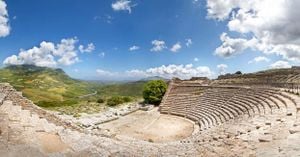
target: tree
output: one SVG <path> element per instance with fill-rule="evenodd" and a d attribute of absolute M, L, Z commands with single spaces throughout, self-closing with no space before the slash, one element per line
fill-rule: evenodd
<path fill-rule="evenodd" d="M 167 85 L 165 81 L 161 80 L 154 80 L 147 82 L 148 83 L 144 86 L 143 93 L 143 97 L 145 101 L 145 103 L 153 104 L 155 105 L 159 105 L 162 100 L 163 97 L 167 89 Z"/>
<path fill-rule="evenodd" d="M 240 71 L 238 71 L 234 74 L 241 75 L 243 73 Z"/>

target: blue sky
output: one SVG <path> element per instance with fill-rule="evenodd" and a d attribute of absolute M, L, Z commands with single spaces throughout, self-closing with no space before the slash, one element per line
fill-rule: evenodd
<path fill-rule="evenodd" d="M 252 72 L 269 68 L 288 67 L 293 64 L 298 64 L 298 51 L 292 53 L 289 49 L 291 44 L 285 47 L 281 44 L 275 45 L 273 40 L 260 40 L 261 36 L 255 26 L 232 24 L 234 20 L 239 20 L 237 15 L 244 5 L 240 4 L 229 5 L 220 0 L 215 1 L 209 0 L 150 0 L 146 1 L 140 0 L 91 0 L 87 1 L 79 0 L 48 0 L 6 1 L 0 0 L 0 18 L 1 16 L 1 3 L 7 4 L 2 9 L 2 16 L 8 20 L 1 24 L 9 28 L 9 33 L 0 34 L 0 59 L 4 65 L 19 64 L 33 64 L 58 68 L 62 68 L 73 77 L 83 79 L 136 79 L 153 75 L 160 75 L 166 77 L 176 77 L 187 78 L 191 76 L 207 76 L 213 78 L 222 73 L 239 71 Z M 49 48 L 47 52 L 40 44 L 44 41 L 48 43 L 43 46 Z M 270 24 L 269 32 L 276 35 L 281 32 L 274 32 Z M 29 54 L 39 53 L 38 58 L 33 58 Z M 63 48 L 59 49 L 59 44 L 63 45 L 69 43 Z M 23 57 L 19 57 L 22 50 L 24 52 Z M 156 45 L 156 51 L 154 51 L 155 43 L 160 45 Z M 53 57 L 45 59 L 46 55 Z M 272 1 L 265 0 L 265 4 Z M 220 39 L 223 33 L 224 40 Z M 134 51 L 128 50 L 135 47 Z M 78 49 L 82 44 L 82 50 Z M 30 51 L 35 47 L 36 51 Z M 5 15 L 3 10 L 8 11 Z M 261 19 L 267 18 L 262 15 Z M 65 43 L 60 41 L 66 39 Z M 298 29 L 293 31 L 298 32 Z"/>

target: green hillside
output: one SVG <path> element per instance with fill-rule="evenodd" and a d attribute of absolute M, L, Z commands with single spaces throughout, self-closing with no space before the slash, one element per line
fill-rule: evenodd
<path fill-rule="evenodd" d="M 119 95 L 124 96 L 141 97 L 142 97 L 142 92 L 144 84 L 145 86 L 146 81 L 139 81 L 135 82 L 119 83 L 114 84 L 110 84 L 104 85 L 101 87 L 97 89 L 98 93 L 101 93 L 101 95 L 108 96 L 114 96 Z"/>
<path fill-rule="evenodd" d="M 90 113 L 97 112 L 105 107 L 105 102 L 102 104 L 96 103 L 100 98 L 105 100 L 113 96 L 129 96 L 133 98 L 133 100 L 140 100 L 142 96 L 142 90 L 146 81 L 131 82 L 115 84 L 106 84 L 77 80 L 70 77 L 62 70 L 35 66 L 31 65 L 22 65 L 18 66 L 11 66 L 0 69 L 0 82 L 8 82 L 19 91 L 23 92 L 23 95 L 30 99 L 36 104 L 42 107 L 53 110 L 62 111 L 71 114 L 79 112 L 85 112 Z M 89 95 L 89 94 L 97 92 L 95 94 Z"/>
<path fill-rule="evenodd" d="M 63 102 L 72 100 L 81 95 L 87 94 L 93 92 L 93 85 L 90 83 L 77 80 L 70 78 L 63 70 L 32 66 L 33 65 L 24 65 L 20 66 L 11 66 L 0 69 L 0 82 L 8 82 L 18 90 L 23 92 L 23 94 L 34 102 L 37 103 L 44 101 L 58 101 Z"/>

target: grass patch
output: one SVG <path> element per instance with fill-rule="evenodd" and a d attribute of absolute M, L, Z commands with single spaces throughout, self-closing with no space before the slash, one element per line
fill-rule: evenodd
<path fill-rule="evenodd" d="M 59 107 L 72 106 L 78 104 L 78 101 L 74 100 L 67 100 L 63 101 L 38 101 L 36 104 L 41 107 L 48 108 Z"/>

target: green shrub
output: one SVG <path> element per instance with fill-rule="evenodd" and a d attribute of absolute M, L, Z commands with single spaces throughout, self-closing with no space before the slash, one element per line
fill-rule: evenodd
<path fill-rule="evenodd" d="M 118 96 L 114 96 L 108 99 L 106 104 L 108 105 L 106 106 L 117 106 L 117 105 L 129 102 L 133 101 L 132 100 L 132 98 L 127 96 L 126 97 Z"/>
<path fill-rule="evenodd" d="M 123 97 L 123 101 L 126 102 L 131 102 L 132 100 L 132 98 L 128 96 L 124 96 L 126 97 Z"/>
<path fill-rule="evenodd" d="M 107 105 L 110 106 L 116 106 L 120 104 L 124 103 L 123 97 L 118 96 L 114 96 L 110 98 L 107 100 Z"/>
<path fill-rule="evenodd" d="M 106 101 L 102 98 L 99 98 L 97 101 L 97 103 L 104 103 Z"/>
<path fill-rule="evenodd" d="M 144 87 L 143 93 L 143 97 L 145 101 L 145 103 L 153 104 L 155 105 L 159 105 L 166 91 L 167 87 L 167 85 L 165 81 L 161 80 L 152 80 L 154 81 L 149 81 Z"/>

